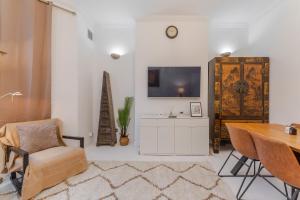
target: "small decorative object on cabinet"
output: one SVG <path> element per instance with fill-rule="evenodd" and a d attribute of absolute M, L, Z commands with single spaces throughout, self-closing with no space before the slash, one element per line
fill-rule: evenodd
<path fill-rule="evenodd" d="M 130 117 L 130 113 L 133 103 L 133 97 L 126 97 L 125 99 L 124 108 L 119 109 L 118 112 L 118 117 L 117 121 L 120 129 L 120 145 L 123 146 L 127 146 L 129 142 L 128 134 L 127 130 L 131 119 Z"/>
<path fill-rule="evenodd" d="M 109 145 L 114 146 L 117 142 L 116 132 L 117 130 L 115 124 L 112 95 L 110 82 L 110 78 L 109 73 L 105 72 L 104 71 L 103 76 L 102 92 L 101 99 L 100 112 L 99 125 L 97 142 L 97 146 L 104 145 Z"/>
<path fill-rule="evenodd" d="M 190 102 L 190 107 L 191 117 L 202 117 L 202 109 L 201 102 Z"/>
<path fill-rule="evenodd" d="M 208 109 L 210 121 L 210 138 L 212 142 L 214 152 L 218 154 L 221 142 L 230 142 L 229 134 L 224 123 L 244 122 L 242 123 L 266 123 L 269 119 L 269 71 L 270 66 L 268 57 L 217 57 L 209 62 L 209 107 Z"/>

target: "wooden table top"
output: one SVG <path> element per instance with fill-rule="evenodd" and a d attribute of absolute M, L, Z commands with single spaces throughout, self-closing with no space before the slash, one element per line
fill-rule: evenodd
<path fill-rule="evenodd" d="M 300 129 L 298 129 L 298 135 L 290 135 L 286 133 L 285 134 L 284 128 L 285 130 L 285 126 L 277 124 L 272 124 L 254 123 L 227 123 L 234 127 L 235 127 L 246 130 L 252 133 L 261 134 L 268 137 L 279 140 L 285 143 L 290 146 L 293 150 L 299 152 L 300 154 Z"/>

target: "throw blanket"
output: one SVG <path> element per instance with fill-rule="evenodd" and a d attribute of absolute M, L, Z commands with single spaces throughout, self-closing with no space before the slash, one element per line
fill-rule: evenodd
<path fill-rule="evenodd" d="M 48 149 L 34 153 L 29 155 L 29 164 L 24 175 L 22 191 L 22 199 L 26 200 L 33 197 L 44 189 L 51 187 L 61 182 L 69 177 L 84 171 L 87 169 L 87 162 L 84 150 L 80 148 L 68 147 L 65 144 L 62 139 L 62 124 L 60 120 L 56 119 L 47 120 L 36 121 L 33 123 L 46 123 L 54 120 L 58 128 L 59 134 L 59 142 L 61 146 Z M 1 148 L 0 157 L 0 168 L 3 173 L 9 173 L 20 170 L 22 167 L 22 159 L 15 154 L 13 152 L 9 158 L 6 156 L 7 146 L 20 147 L 20 143 L 16 125 L 30 124 L 34 122 L 26 122 L 24 123 L 15 123 L 7 124 L 0 129 L 0 142 Z"/>

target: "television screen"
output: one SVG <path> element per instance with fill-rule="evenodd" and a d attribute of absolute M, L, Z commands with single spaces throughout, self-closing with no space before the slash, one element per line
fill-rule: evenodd
<path fill-rule="evenodd" d="M 148 97 L 200 97 L 200 87 L 201 67 L 148 67 Z"/>

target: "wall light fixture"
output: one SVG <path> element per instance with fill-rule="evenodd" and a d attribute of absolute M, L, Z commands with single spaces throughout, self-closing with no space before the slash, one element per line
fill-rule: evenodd
<path fill-rule="evenodd" d="M 225 53 L 221 53 L 220 56 L 223 57 L 229 57 L 231 54 L 231 52 L 223 52 Z"/>
<path fill-rule="evenodd" d="M 120 54 L 116 53 L 111 53 L 111 55 L 110 56 L 115 60 L 119 59 L 121 56 Z"/>

